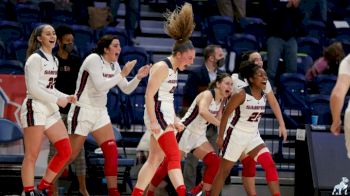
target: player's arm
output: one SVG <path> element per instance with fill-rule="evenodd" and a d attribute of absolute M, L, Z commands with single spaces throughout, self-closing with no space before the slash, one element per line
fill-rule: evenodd
<path fill-rule="evenodd" d="M 350 86 L 350 75 L 346 74 L 340 74 L 338 76 L 336 84 L 332 91 L 330 99 L 330 106 L 332 117 L 332 123 L 331 130 L 333 134 L 338 135 L 340 131 L 341 119 L 341 112 L 344 102 L 345 96 Z"/>
<path fill-rule="evenodd" d="M 271 92 L 267 93 L 267 99 L 270 106 L 279 124 L 279 136 L 282 137 L 283 135 L 283 140 L 286 141 L 287 137 L 287 131 L 285 125 L 285 124 L 280 107 L 278 102 L 273 92 L 274 91 L 269 91 Z"/>
<path fill-rule="evenodd" d="M 220 121 L 211 113 L 210 114 L 209 108 L 211 101 L 212 103 L 213 97 L 210 91 L 208 90 L 207 90 L 203 92 L 201 97 L 199 101 L 198 100 L 198 105 L 199 113 L 206 121 L 216 126 L 218 126 L 220 125 Z"/>

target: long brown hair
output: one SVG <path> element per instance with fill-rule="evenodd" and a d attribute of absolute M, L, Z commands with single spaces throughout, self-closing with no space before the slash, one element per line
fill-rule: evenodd
<path fill-rule="evenodd" d="M 190 49 L 194 49 L 194 47 L 192 43 L 189 39 L 193 31 L 195 26 L 194 22 L 194 18 L 193 14 L 192 5 L 188 3 L 185 3 L 182 7 L 178 7 L 172 12 L 167 11 L 164 15 L 166 19 L 166 20 L 164 28 L 165 28 L 165 32 L 171 37 L 176 40 L 176 41 L 173 46 L 172 51 L 172 55 L 174 55 L 178 52 L 182 53 Z"/>
<path fill-rule="evenodd" d="M 217 83 L 221 83 L 223 80 L 224 79 L 227 77 L 231 77 L 231 75 L 227 73 L 221 73 L 217 74 L 217 75 L 216 79 L 209 84 L 208 89 L 213 89 L 217 87 Z"/>
<path fill-rule="evenodd" d="M 118 37 L 116 35 L 112 35 L 108 34 L 103 36 L 98 40 L 98 41 L 96 45 L 96 48 L 93 49 L 93 52 L 99 54 L 99 55 L 103 55 L 105 53 L 104 49 L 109 47 L 112 42 L 114 39 L 118 40 Z"/>
<path fill-rule="evenodd" d="M 28 58 L 33 52 L 41 47 L 41 43 L 38 41 L 37 37 L 42 35 L 43 29 L 47 26 L 51 26 L 47 24 L 43 24 L 38 26 L 32 31 L 32 32 L 30 37 L 28 41 L 28 48 L 26 54 L 26 58 Z"/>

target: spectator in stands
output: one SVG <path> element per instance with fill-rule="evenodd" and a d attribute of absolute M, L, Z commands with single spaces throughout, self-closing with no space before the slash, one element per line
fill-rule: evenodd
<path fill-rule="evenodd" d="M 268 32 L 267 49 L 268 53 L 267 68 L 267 74 L 272 86 L 275 86 L 275 81 L 279 63 L 279 59 L 282 58 L 285 65 L 285 72 L 292 72 L 292 73 L 297 71 L 297 48 L 298 48 L 296 39 L 297 35 L 297 31 L 300 27 L 302 18 L 302 14 L 298 8 L 300 0 L 290 0 L 286 1 L 282 0 L 267 0 L 267 7 L 271 10 L 268 10 L 269 15 L 267 23 L 268 27 Z"/>
<path fill-rule="evenodd" d="M 330 99 L 330 107 L 332 116 L 332 120 L 331 131 L 334 135 L 339 135 L 341 128 L 341 114 L 342 108 L 344 104 L 345 97 L 350 87 L 350 53 L 341 62 L 339 68 L 339 72 L 336 84 L 332 91 Z M 350 160 L 350 105 L 348 105 L 345 111 L 344 120 L 345 145 L 347 150 L 347 155 Z"/>
<path fill-rule="evenodd" d="M 81 65 L 81 60 L 78 55 L 74 53 L 74 32 L 69 26 L 61 25 L 56 28 L 57 41 L 58 45 L 58 50 L 56 55 L 59 63 L 58 74 L 55 85 L 57 89 L 64 93 L 69 94 L 74 94 L 75 90 L 75 85 L 78 75 L 79 70 Z M 77 177 L 79 184 L 79 191 L 83 196 L 88 196 L 89 194 L 86 188 L 86 182 L 85 178 L 86 174 L 85 152 L 83 147 L 78 156 L 74 162 L 75 169 Z M 67 107 L 63 108 L 60 107 L 60 112 L 62 119 L 67 127 L 67 116 L 69 109 L 69 104 Z M 53 157 L 56 152 L 54 147 L 50 142 L 49 160 Z M 57 183 L 54 183 L 52 190 L 53 190 L 53 195 L 57 195 Z"/>
<path fill-rule="evenodd" d="M 147 160 L 141 169 L 138 176 L 137 182 L 131 196 L 141 196 L 148 185 L 160 164 L 166 155 L 168 161 L 167 166 L 168 175 L 178 195 L 185 196 L 186 190 L 181 169 L 181 160 L 180 153 L 175 136 L 175 129 L 182 131 L 184 127 L 182 123 L 180 123 L 175 114 L 174 101 L 174 92 L 177 85 L 177 78 L 178 70 L 183 71 L 189 65 L 193 64 L 195 56 L 195 49 L 192 43 L 189 39 L 194 29 L 194 23 L 193 12 L 191 4 L 185 3 L 181 8 L 179 7 L 172 12 L 166 14 L 165 32 L 171 37 L 176 40 L 173 46 L 172 53 L 170 56 L 154 64 L 151 69 L 148 83 L 145 95 L 145 108 L 144 121 L 148 131 L 151 131 L 150 146 L 150 151 Z"/>
<path fill-rule="evenodd" d="M 105 35 L 98 40 L 97 46 L 93 53 L 86 57 L 80 69 L 77 81 L 77 88 L 75 92 L 78 99 L 77 104 L 71 106 L 68 116 L 68 129 L 70 136 L 72 147 L 72 151 L 71 161 L 74 160 L 80 151 L 88 134 L 91 133 L 102 150 L 104 157 L 104 173 L 106 177 L 108 190 L 108 195 L 113 196 L 119 196 L 120 194 L 117 189 L 117 173 L 118 169 L 117 160 L 117 146 L 111 122 L 106 108 L 107 96 L 108 91 L 117 85 L 125 93 L 129 94 L 136 88 L 142 78 L 147 77 L 149 70 L 149 64 L 140 68 L 135 78 L 128 82 L 126 78 L 136 63 L 136 60 L 126 63 L 121 71 L 117 62 L 121 49 L 119 41 L 117 37 L 112 35 Z"/>
<path fill-rule="evenodd" d="M 246 16 L 246 0 L 217 0 L 217 3 L 220 14 L 224 16 L 228 16 L 238 21 L 241 20 L 239 19 Z"/>
<path fill-rule="evenodd" d="M 34 174 L 35 164 L 40 151 L 43 136 L 46 135 L 52 144 L 53 143 L 57 151 L 56 155 L 51 159 L 44 175 L 37 188 L 42 192 L 46 192 L 50 189 L 51 184 L 61 169 L 65 166 L 71 155 L 72 151 L 66 128 L 61 118 L 58 106 L 62 107 L 66 107 L 68 103 L 76 102 L 76 96 L 72 95 L 67 95 L 55 89 L 55 81 L 57 76 L 58 62 L 57 58 L 52 55 L 52 50 L 55 46 L 56 42 L 56 36 L 54 28 L 49 25 L 45 24 L 39 26 L 34 29 L 28 41 L 27 60 L 25 66 L 25 78 L 27 91 L 27 95 L 22 105 L 20 117 L 22 126 L 24 130 L 24 140 L 25 152 L 22 167 L 22 180 L 24 191 L 26 196 L 39 195 L 34 188 Z"/>
<path fill-rule="evenodd" d="M 253 63 L 248 63 L 248 64 L 240 68 L 240 74 L 243 78 L 247 78 L 248 85 L 232 96 L 225 108 L 221 119 L 219 133 L 217 140 L 217 144 L 221 149 L 222 155 L 220 167 L 213 184 L 211 195 L 214 196 L 218 196 L 222 189 L 225 180 L 230 173 L 231 169 L 243 153 L 248 155 L 260 164 L 261 164 L 266 173 L 266 178 L 270 191 L 273 196 L 280 196 L 279 184 L 278 179 L 278 175 L 275 164 L 269 151 L 259 134 L 258 125 L 261 117 L 265 110 L 266 100 L 266 95 L 263 90 L 266 89 L 267 79 L 266 73 L 260 66 Z M 223 136 L 226 131 L 225 138 Z"/>
<path fill-rule="evenodd" d="M 212 82 L 216 80 L 217 75 L 224 72 L 217 68 L 224 66 L 225 60 L 223 49 L 218 45 L 208 45 L 204 50 L 204 64 L 200 67 L 194 69 L 189 72 L 188 79 L 184 88 L 183 108 L 186 112 L 188 108 L 194 100 L 197 95 L 208 88 L 208 85 Z M 192 188 L 196 186 L 196 175 L 197 171 L 198 159 L 194 156 L 189 153 L 185 160 L 184 169 L 184 178 L 186 186 L 188 189 Z M 215 141 L 217 137 L 217 127 L 213 125 L 209 125 L 207 128 L 207 137 L 210 143 L 214 148 L 214 152 L 219 152 Z M 199 184 L 199 187 L 193 189 L 192 192 L 195 192 L 195 190 L 202 190 L 201 185 L 203 184 Z"/>
<path fill-rule="evenodd" d="M 218 75 L 215 81 L 210 84 L 208 89 L 200 93 L 193 102 L 191 106 L 181 121 L 187 128 L 182 132 L 178 133 L 176 137 L 178 141 L 180 150 L 182 155 L 190 153 L 194 154 L 197 158 L 203 160 L 206 167 L 201 185 L 200 191 L 205 190 L 205 195 L 209 196 L 212 183 L 219 166 L 220 160 L 219 156 L 215 153 L 214 149 L 207 139 L 206 135 L 207 127 L 209 123 L 217 127 L 219 126 L 221 114 L 222 110 L 227 98 L 231 95 L 232 84 L 232 80 L 229 74 L 225 73 Z M 148 190 L 148 196 L 153 196 L 155 187 L 159 185 L 167 174 L 166 164 L 167 166 L 167 159 L 166 157 L 159 167 L 150 184 Z M 199 191 L 191 194 L 197 195 Z"/>
<path fill-rule="evenodd" d="M 344 58 L 345 54 L 341 42 L 334 42 L 326 48 L 325 48 L 323 52 L 323 56 L 322 56 L 316 60 L 311 68 L 307 71 L 305 76 L 307 80 L 312 81 L 316 76 L 320 74 L 324 74 L 337 75 L 338 73 L 339 65 L 340 61 Z"/>
<path fill-rule="evenodd" d="M 255 184 L 255 170 L 256 162 L 249 156 L 243 154 L 240 158 L 241 164 L 242 162 L 243 168 L 242 177 L 243 185 L 248 195 L 256 195 Z M 287 132 L 279 104 L 275 96 L 269 81 L 267 81 L 266 87 L 264 90 L 268 102 L 271 108 L 274 113 L 279 124 L 279 136 L 282 137 L 285 142 L 287 138 Z M 240 66 L 245 66 L 250 63 L 254 63 L 262 68 L 263 66 L 263 62 L 260 54 L 256 51 L 247 51 L 241 56 L 243 61 Z M 249 85 L 247 79 L 243 78 L 240 74 L 232 74 L 233 84 L 233 93 L 237 93 L 243 88 Z"/>
<path fill-rule="evenodd" d="M 135 34 L 137 30 L 141 31 L 140 22 L 140 9 L 141 11 L 140 4 L 140 0 L 125 0 L 124 2 L 126 7 L 125 24 L 125 29 L 128 36 L 131 41 L 134 42 L 136 37 L 136 34 Z M 113 17 L 113 21 L 110 25 L 116 25 L 117 17 L 117 13 L 119 9 L 120 1 L 121 0 L 108 0 L 110 1 L 110 5 Z"/>

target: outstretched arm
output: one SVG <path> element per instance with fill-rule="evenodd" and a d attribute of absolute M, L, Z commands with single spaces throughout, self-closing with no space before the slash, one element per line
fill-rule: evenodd
<path fill-rule="evenodd" d="M 344 74 L 339 74 L 338 77 L 336 84 L 332 91 L 330 99 L 330 107 L 332 116 L 332 120 L 331 131 L 334 135 L 338 135 L 340 133 L 341 127 L 341 112 L 344 102 L 345 96 L 350 86 L 350 75 Z"/>
<path fill-rule="evenodd" d="M 271 92 L 267 93 L 267 99 L 270 106 L 279 124 L 279 137 L 282 137 L 283 135 L 283 140 L 286 141 L 287 137 L 287 131 L 285 125 L 285 124 L 280 107 L 278 102 L 273 92 L 274 91 L 269 91 Z"/>

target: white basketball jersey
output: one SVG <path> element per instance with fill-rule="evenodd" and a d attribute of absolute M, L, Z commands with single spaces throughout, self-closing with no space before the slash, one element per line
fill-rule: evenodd
<path fill-rule="evenodd" d="M 246 94 L 245 100 L 243 104 L 242 104 L 235 110 L 235 114 L 231 116 L 234 116 L 230 118 L 229 117 L 228 125 L 243 131 L 248 132 L 258 132 L 258 125 L 261 118 L 261 117 L 265 111 L 266 101 L 266 94 L 263 94 L 263 95 L 260 100 L 255 99 L 251 94 L 250 87 L 246 87 L 242 90 L 245 90 Z"/>
<path fill-rule="evenodd" d="M 168 58 L 166 58 L 161 61 L 163 61 L 167 64 L 168 68 L 168 75 L 166 79 L 162 82 L 158 90 L 154 96 L 154 108 L 157 120 L 162 129 L 164 131 L 169 124 L 174 124 L 175 117 L 174 100 L 174 92 L 177 86 L 177 71 L 174 72 L 172 68 L 172 64 Z M 147 108 L 145 107 L 144 119 L 149 119 L 147 111 Z M 145 120 L 146 124 L 147 120 Z"/>
<path fill-rule="evenodd" d="M 55 88 L 55 82 L 57 77 L 58 63 L 58 59 L 51 54 L 44 53 L 41 49 L 36 51 L 27 59 L 25 67 L 25 78 L 27 90 L 27 99 L 33 99 L 38 100 L 44 103 L 48 103 L 46 105 L 54 111 L 58 110 L 58 107 L 56 103 L 58 98 L 67 96 L 56 89 Z"/>
<path fill-rule="evenodd" d="M 77 85 L 76 93 L 78 100 L 78 106 L 89 106 L 101 108 L 106 107 L 107 99 L 107 94 L 110 89 L 115 86 L 123 79 L 120 73 L 117 73 L 117 65 L 113 63 L 109 63 L 105 62 L 101 56 L 95 53 L 92 53 L 85 59 L 80 69 L 77 80 Z"/>
<path fill-rule="evenodd" d="M 161 84 L 155 97 L 157 101 L 169 101 L 173 102 L 174 100 L 174 92 L 177 86 L 177 76 L 178 72 L 173 70 L 172 65 L 169 59 L 167 58 L 163 60 L 168 66 L 168 76 Z"/>
<path fill-rule="evenodd" d="M 197 96 L 193 102 L 183 118 L 182 117 L 181 121 L 187 128 L 185 129 L 200 134 L 202 134 L 206 132 L 207 126 L 209 123 L 200 115 L 199 114 L 199 109 L 197 101 L 198 97 L 198 94 Z M 209 106 L 209 112 L 216 116 L 220 110 L 221 102 L 215 102 L 215 93 L 214 89 L 209 89 L 212 94 L 213 98 Z"/>

